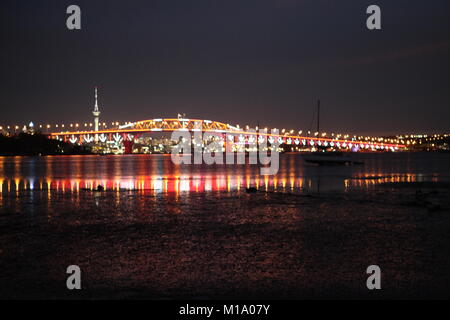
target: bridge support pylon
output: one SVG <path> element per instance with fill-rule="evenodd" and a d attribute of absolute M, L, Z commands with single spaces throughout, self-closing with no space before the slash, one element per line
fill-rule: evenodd
<path fill-rule="evenodd" d="M 124 139 L 123 144 L 125 148 L 124 154 L 132 154 L 134 142 L 129 140 L 125 140 Z"/>

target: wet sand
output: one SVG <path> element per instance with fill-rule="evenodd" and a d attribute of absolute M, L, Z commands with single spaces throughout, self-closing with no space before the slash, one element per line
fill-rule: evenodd
<path fill-rule="evenodd" d="M 13 194 L 3 195 L 6 206 L 0 208 L 0 298 L 75 299 L 137 298 L 164 299 L 271 298 L 282 299 L 337 298 L 449 298 L 450 291 L 450 189 L 445 186 L 430 185 L 407 188 L 397 184 L 386 184 L 369 191 L 316 194 L 292 194 L 288 192 L 211 192 L 179 194 L 154 194 L 150 192 L 103 192 L 81 191 L 76 194 L 52 191 L 25 191 L 18 195 Z M 380 265 L 382 272 L 382 290 L 370 291 L 366 288 L 366 268 L 373 264 Z M 79 265 L 82 271 L 82 290 L 66 290 L 66 267 L 73 264 Z"/>

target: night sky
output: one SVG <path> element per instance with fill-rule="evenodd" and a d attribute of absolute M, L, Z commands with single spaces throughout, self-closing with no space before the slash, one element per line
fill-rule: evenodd
<path fill-rule="evenodd" d="M 63 123 L 92 121 L 93 87 L 99 85 L 101 121 L 131 121 L 174 116 L 183 111 L 188 117 L 215 120 L 234 124 L 293 129 L 314 129 L 315 125 L 311 125 L 317 98 L 322 100 L 322 127 L 324 131 L 340 133 L 382 134 L 450 131 L 450 0 L 181 0 L 137 1 L 69 0 L 2 0 L 0 4 L 1 50 L 0 125 L 34 123 Z M 82 31 L 69 31 L 66 27 L 66 7 L 72 4 L 80 5 L 82 13 Z M 382 8 L 382 31 L 369 31 L 366 27 L 366 8 L 373 3 Z"/>

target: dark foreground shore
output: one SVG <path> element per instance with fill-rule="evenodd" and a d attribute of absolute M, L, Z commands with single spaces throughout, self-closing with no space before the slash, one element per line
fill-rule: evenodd
<path fill-rule="evenodd" d="M 0 210 L 0 299 L 32 298 L 91 298 L 95 299 L 142 298 L 158 299 L 197 298 L 265 298 L 288 299 L 329 298 L 448 298 L 450 294 L 450 192 L 449 186 L 429 185 L 407 187 L 390 183 L 372 191 L 307 195 L 283 193 L 197 193 L 156 195 L 152 193 L 124 192 L 87 192 L 71 193 L 40 191 L 3 195 L 3 205 Z M 382 289 L 375 292 L 366 288 L 366 268 L 373 264 L 380 265 L 382 272 Z M 66 267 L 77 264 L 82 270 L 82 290 L 69 291 L 66 287 Z"/>

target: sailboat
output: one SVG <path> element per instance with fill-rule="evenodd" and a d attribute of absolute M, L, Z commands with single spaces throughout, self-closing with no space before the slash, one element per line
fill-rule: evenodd
<path fill-rule="evenodd" d="M 303 160 L 308 163 L 319 165 L 347 165 L 364 164 L 359 161 L 354 161 L 350 156 L 346 155 L 342 152 L 338 151 L 327 151 L 325 147 L 321 147 L 319 146 L 317 151 L 303 154 Z M 317 113 L 317 131 L 319 134 L 320 126 L 320 100 L 318 100 Z"/>

